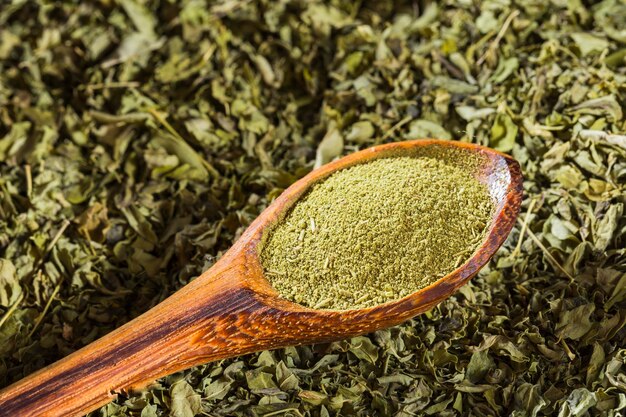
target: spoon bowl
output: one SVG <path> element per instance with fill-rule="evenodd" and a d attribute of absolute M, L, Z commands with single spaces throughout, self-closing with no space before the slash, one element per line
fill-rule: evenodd
<path fill-rule="evenodd" d="M 214 266 L 180 290 L 144 314 L 89 345 L 61 360 L 0 391 L 0 416 L 80 416 L 112 400 L 117 394 L 143 387 L 158 378 L 199 364 L 258 351 L 294 345 L 333 341 L 395 325 L 431 308 L 452 294 L 480 270 L 504 242 L 513 226 L 519 212 L 522 196 L 522 177 L 518 163 L 509 156 L 485 147 L 466 143 L 427 139 L 380 145 L 357 152 L 323 166 L 297 181 L 284 192 L 253 222 L 232 247 Z M 469 169 L 473 176 L 488 187 L 495 209 L 485 238 L 472 257 L 454 271 L 430 285 L 406 297 L 369 308 L 346 310 L 314 310 L 280 298 L 264 276 L 259 252 L 267 233 L 312 186 L 339 170 L 379 158 L 420 155 L 447 155 L 453 163 L 463 164 L 469 159 L 476 162 L 460 168 Z"/>

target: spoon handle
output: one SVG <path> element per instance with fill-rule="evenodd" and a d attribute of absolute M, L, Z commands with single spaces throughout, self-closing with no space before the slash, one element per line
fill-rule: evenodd
<path fill-rule="evenodd" d="M 255 338 L 242 333 L 239 324 L 249 322 L 250 315 L 263 309 L 263 305 L 253 296 L 250 290 L 237 286 L 239 271 L 231 267 L 214 267 L 160 304 L 125 325 L 63 359 L 27 377 L 0 391 L 0 416 L 80 416 L 113 400 L 118 393 L 124 393 L 127 388 L 141 388 L 158 378 L 200 363 L 246 353 L 255 350 Z"/>

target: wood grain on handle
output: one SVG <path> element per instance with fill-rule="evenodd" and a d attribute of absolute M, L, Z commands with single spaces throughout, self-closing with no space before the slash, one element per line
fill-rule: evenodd
<path fill-rule="evenodd" d="M 223 270 L 211 270 L 211 279 L 203 279 L 204 284 L 200 291 L 192 285 L 186 287 L 155 308 L 84 348 L 14 384 L 0 393 L 0 416 L 79 416 L 112 400 L 118 392 L 134 387 L 142 387 L 162 376 L 167 375 L 197 363 L 199 356 L 207 361 L 219 358 L 224 355 L 240 354 L 250 350 L 253 336 L 238 332 L 237 324 L 260 306 L 247 290 L 233 285 L 237 280 L 233 279 L 234 267 Z"/>

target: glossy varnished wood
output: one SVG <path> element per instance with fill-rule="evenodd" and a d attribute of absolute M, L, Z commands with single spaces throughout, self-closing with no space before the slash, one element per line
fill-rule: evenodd
<path fill-rule="evenodd" d="M 314 171 L 291 186 L 259 216 L 230 250 L 209 270 L 153 309 L 86 347 L 16 383 L 0 392 L 0 416 L 79 416 L 110 401 L 119 393 L 145 386 L 155 379 L 198 364 L 261 350 L 294 345 L 335 340 L 372 331 L 397 324 L 429 309 L 450 295 L 477 273 L 487 262 L 508 236 L 518 214 L 522 195 L 522 179 L 519 166 L 510 156 L 476 145 L 436 140 L 419 140 L 383 145 L 357 152 Z M 279 298 L 263 276 L 258 256 L 258 247 L 266 229 L 281 219 L 285 213 L 312 184 L 345 167 L 386 156 L 409 154 L 422 148 L 433 146 L 451 148 L 481 155 L 485 162 L 474 174 L 482 182 L 488 185 L 497 207 L 487 237 L 474 256 L 462 266 L 437 282 L 405 298 L 371 308 L 343 311 L 311 310 Z"/>

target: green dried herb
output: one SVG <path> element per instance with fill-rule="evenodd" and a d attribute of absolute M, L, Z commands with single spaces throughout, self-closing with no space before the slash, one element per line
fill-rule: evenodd
<path fill-rule="evenodd" d="M 487 188 L 473 177 L 470 167 L 478 157 L 465 157 L 465 161 L 459 161 L 460 156 L 441 151 L 439 158 L 423 156 L 383 158 L 339 171 L 317 184 L 303 197 L 265 238 L 260 251 L 261 259 L 267 278 L 282 297 L 313 308 L 344 309 L 369 307 L 404 297 L 432 283 L 449 273 L 468 259 L 483 239 L 493 210 L 493 205 Z"/>
<path fill-rule="evenodd" d="M 457 293 L 428 312 L 400 326 L 340 342 L 264 352 L 200 366 L 159 380 L 145 391 L 124 395 L 92 416 L 162 416 L 180 413 L 216 416 L 510 416 L 615 417 L 626 412 L 626 220 L 624 213 L 626 186 L 626 6 L 623 1 L 400 0 L 396 1 L 134 0 L 79 2 L 11 1 L 0 5 L 0 259 L 0 387 L 67 355 L 145 311 L 213 264 L 269 202 L 315 166 L 369 145 L 431 136 L 500 147 L 521 162 L 526 196 L 518 225 L 487 267 Z"/>

